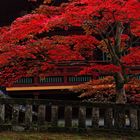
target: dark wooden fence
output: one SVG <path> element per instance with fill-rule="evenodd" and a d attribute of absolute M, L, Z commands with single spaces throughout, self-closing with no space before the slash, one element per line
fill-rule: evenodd
<path fill-rule="evenodd" d="M 15 130 L 19 131 L 32 130 L 39 130 L 39 131 L 52 129 L 59 130 L 82 130 L 80 129 L 87 130 L 99 129 L 130 130 L 140 130 L 140 105 L 129 104 L 123 105 L 125 104 L 113 104 L 93 103 L 89 103 L 77 101 L 69 101 L 47 100 L 24 99 L 23 99 L 0 99 L 0 129 L 3 130 Z"/>

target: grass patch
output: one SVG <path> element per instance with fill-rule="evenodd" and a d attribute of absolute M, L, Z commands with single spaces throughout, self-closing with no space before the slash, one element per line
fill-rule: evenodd
<path fill-rule="evenodd" d="M 0 140 L 140 140 L 140 136 L 137 135 L 137 136 L 133 134 L 132 135 L 128 134 L 115 134 L 99 132 L 95 132 L 91 134 L 85 134 L 87 133 L 82 134 L 78 133 L 77 134 L 67 133 L 52 133 L 48 132 L 44 133 L 40 133 L 34 132 L 36 133 L 30 132 L 32 133 L 26 132 L 0 132 Z"/>

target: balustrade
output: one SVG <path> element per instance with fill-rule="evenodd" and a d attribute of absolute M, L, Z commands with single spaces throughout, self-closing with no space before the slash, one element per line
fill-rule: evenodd
<path fill-rule="evenodd" d="M 115 104 L 91 103 L 76 101 L 68 101 L 50 100 L 46 100 L 28 99 L 0 99 L 0 125 L 3 126 L 10 125 L 11 129 L 15 130 L 15 126 L 19 126 L 23 128 L 22 130 L 30 130 L 32 129 L 39 130 L 51 128 L 68 128 L 72 129 L 74 128 L 79 129 L 83 128 L 84 129 L 102 129 L 127 130 L 140 130 L 140 105 L 131 104 L 133 105 L 125 104 L 127 105 L 121 104 Z M 73 112 L 75 107 L 76 108 L 80 111 L 77 112 L 79 113 Z M 51 112 L 47 112 L 47 107 L 51 108 Z M 51 118 L 49 121 L 45 118 Z M 73 115 L 74 113 L 78 115 L 77 116 Z M 65 116 L 60 116 L 60 114 L 62 115 L 63 114 Z M 63 107 L 65 109 L 59 109 Z M 88 112 L 90 115 L 86 114 Z M 21 117 L 23 121 L 20 120 Z M 33 119 L 36 118 L 38 119 Z"/>

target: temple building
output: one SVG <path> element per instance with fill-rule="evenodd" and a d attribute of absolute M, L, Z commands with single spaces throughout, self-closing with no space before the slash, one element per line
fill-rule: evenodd
<path fill-rule="evenodd" d="M 56 69 L 55 70 L 48 73 L 46 77 L 42 78 L 38 76 L 34 77 L 23 77 L 15 82 L 12 87 L 6 87 L 6 93 L 12 97 L 16 97 L 23 98 L 21 97 L 28 98 L 38 98 L 45 99 L 43 98 L 52 99 L 66 99 L 71 100 L 69 99 L 75 100 L 73 99 L 78 100 L 78 94 L 73 93 L 69 90 L 73 87 L 82 83 L 87 82 L 95 78 L 101 78 L 106 75 L 104 75 L 101 77 L 95 77 L 91 74 L 85 75 L 77 75 L 84 66 L 88 66 L 92 63 L 95 63 L 95 61 L 91 60 L 84 61 L 80 61 L 76 60 L 78 61 L 65 61 L 58 64 Z M 15 19 L 20 16 L 22 16 L 29 13 L 34 9 L 38 7 L 43 1 L 44 0 L 37 0 L 37 2 L 34 2 L 34 0 L 7 0 L 0 2 L 0 26 L 9 25 Z M 97 59 L 96 62 L 101 63 L 109 63 L 110 59 L 109 55 L 107 53 L 103 52 L 100 50 L 96 50 L 97 55 Z M 54 0 L 54 5 L 60 5 L 62 1 L 62 0 L 58 0 Z M 63 0 L 64 2 L 67 2 L 67 0 Z M 137 77 L 140 78 L 139 74 Z"/>

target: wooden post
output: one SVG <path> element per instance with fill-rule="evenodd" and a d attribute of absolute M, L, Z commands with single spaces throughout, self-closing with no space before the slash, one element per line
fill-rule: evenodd
<path fill-rule="evenodd" d="M 34 83 L 32 84 L 36 85 L 40 84 L 39 78 L 38 75 L 40 74 L 38 74 L 34 77 L 34 81 L 33 79 Z"/>
<path fill-rule="evenodd" d="M 140 110 L 138 110 L 138 128 L 140 131 Z"/>
<path fill-rule="evenodd" d="M 18 124 L 19 114 L 19 105 L 13 105 L 12 118 L 12 125 L 17 125 Z"/>
<path fill-rule="evenodd" d="M 67 75 L 66 77 L 67 73 L 67 68 L 63 67 L 63 71 L 64 79 L 64 84 L 66 85 L 68 82 Z"/>
<path fill-rule="evenodd" d="M 125 125 L 125 110 L 124 109 L 120 107 L 116 107 L 115 109 L 114 118 L 114 127 L 117 129 L 124 129 Z"/>
<path fill-rule="evenodd" d="M 3 124 L 5 121 L 5 105 L 0 104 L 0 124 Z"/>
<path fill-rule="evenodd" d="M 38 108 L 38 123 L 39 125 L 43 125 L 45 122 L 46 108 L 46 106 L 44 105 L 40 105 Z"/>
<path fill-rule="evenodd" d="M 51 109 L 51 118 L 52 126 L 56 127 L 58 124 L 58 106 L 53 105 Z"/>
<path fill-rule="evenodd" d="M 105 114 L 104 123 L 105 128 L 112 128 L 113 124 L 112 126 L 113 120 L 113 112 L 112 108 L 109 108 L 105 110 Z"/>
<path fill-rule="evenodd" d="M 86 107 L 84 106 L 80 106 L 79 109 L 79 128 L 85 128 L 86 124 Z"/>
<path fill-rule="evenodd" d="M 70 106 L 65 106 L 65 127 L 70 128 L 68 127 L 72 127 L 72 107 Z"/>
<path fill-rule="evenodd" d="M 137 111 L 136 109 L 130 109 L 130 123 L 131 129 L 133 129 L 137 130 L 138 128 L 138 117 L 137 114 L 138 116 Z"/>
<path fill-rule="evenodd" d="M 39 93 L 35 93 L 37 92 L 33 93 L 34 95 L 34 99 L 39 99 Z"/>
<path fill-rule="evenodd" d="M 95 107 L 93 107 L 92 112 L 92 128 L 98 128 L 99 126 L 99 108 Z"/>
<path fill-rule="evenodd" d="M 27 131 L 29 129 L 30 129 L 32 121 L 32 105 L 26 105 L 25 118 L 25 123 Z"/>

